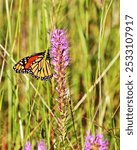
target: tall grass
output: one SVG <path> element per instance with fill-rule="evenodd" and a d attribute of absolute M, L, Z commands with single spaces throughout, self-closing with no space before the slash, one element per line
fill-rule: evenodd
<path fill-rule="evenodd" d="M 46 144 L 48 149 L 84 149 L 84 137 L 89 130 L 93 135 L 97 132 L 101 132 L 109 142 L 109 150 L 119 150 L 119 127 L 120 123 L 119 114 L 119 0 L 103 0 L 77 0 L 73 1 L 47 0 L 31 0 L 27 1 L 23 0 L 16 1 L 10 0 L 1 0 L 0 3 L 0 149 L 4 150 L 19 149 L 23 147 L 27 141 L 31 141 L 33 148 L 36 146 L 37 141 L 43 139 Z M 22 58 L 51 48 L 50 41 L 50 34 L 55 28 L 59 29 L 63 29 L 66 31 L 69 43 L 70 60 L 70 64 L 67 75 L 67 86 L 69 87 L 72 111 L 70 111 L 70 104 L 68 107 L 68 121 L 66 127 L 66 144 L 62 147 L 59 140 L 58 123 L 58 110 L 56 98 L 56 83 L 55 79 L 48 81 L 35 80 L 29 75 L 16 74 L 12 69 L 15 62 Z"/>

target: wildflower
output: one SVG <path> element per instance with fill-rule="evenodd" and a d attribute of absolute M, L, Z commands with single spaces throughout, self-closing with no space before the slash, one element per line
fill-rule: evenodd
<path fill-rule="evenodd" d="M 39 141 L 38 144 L 38 150 L 46 150 L 46 146 L 44 142 L 43 141 Z"/>
<path fill-rule="evenodd" d="M 24 150 L 31 150 L 31 144 L 29 140 L 25 145 L 24 148 Z"/>
<path fill-rule="evenodd" d="M 86 137 L 85 135 L 85 145 L 84 150 L 91 150 L 92 148 L 92 143 L 94 142 L 94 138 L 91 134 L 90 136 L 88 132 Z"/>
<path fill-rule="evenodd" d="M 63 108 L 65 100 L 63 99 L 65 99 L 66 91 L 67 91 L 66 86 L 66 82 L 65 78 L 66 74 L 66 67 L 68 66 L 69 62 L 68 45 L 67 39 L 66 38 L 65 31 L 63 30 L 54 30 L 51 37 L 51 43 L 52 47 L 51 51 L 52 61 L 52 65 L 53 63 L 55 73 L 54 76 L 56 78 L 57 82 L 57 89 L 56 87 L 59 97 L 58 95 L 59 108 L 60 112 L 63 112 Z"/>
<path fill-rule="evenodd" d="M 65 33 L 66 34 L 64 30 L 54 30 L 51 37 L 51 42 L 52 48 L 51 52 L 52 58 L 52 64 L 54 65 L 54 69 L 56 73 L 56 75 L 59 75 L 59 72 L 62 68 L 64 72 L 64 70 L 65 70 L 69 63 L 68 47 L 68 42 L 66 38 L 66 37 Z"/>
<path fill-rule="evenodd" d="M 55 73 L 54 76 L 57 82 L 57 86 L 56 89 L 58 93 L 58 97 L 57 99 L 59 106 L 59 110 L 60 114 L 59 121 L 60 124 L 59 125 L 60 132 L 62 135 L 62 140 L 64 136 L 65 138 L 65 126 L 66 110 L 67 102 L 66 95 L 67 91 L 66 84 L 66 78 L 65 80 L 66 74 L 66 69 L 69 64 L 69 57 L 68 46 L 68 42 L 66 36 L 66 34 L 64 30 L 57 29 L 53 31 L 51 37 L 51 42 L 52 50 L 51 48 L 52 65 L 53 63 Z"/>
<path fill-rule="evenodd" d="M 108 141 L 103 139 L 103 135 L 102 134 L 98 134 L 94 137 L 88 133 L 87 134 L 85 137 L 85 143 L 84 150 L 108 150 Z"/>

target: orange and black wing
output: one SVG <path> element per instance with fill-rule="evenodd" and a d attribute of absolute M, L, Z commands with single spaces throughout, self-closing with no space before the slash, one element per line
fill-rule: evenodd
<path fill-rule="evenodd" d="M 38 53 L 31 56 L 26 57 L 22 59 L 16 64 L 15 64 L 13 68 L 16 72 L 17 73 L 27 73 L 31 75 L 33 77 L 37 79 L 46 80 L 50 79 L 52 76 L 50 61 L 50 56 L 48 51 L 47 55 L 46 52 L 40 52 L 42 53 Z M 46 53 L 46 58 L 45 56 Z"/>

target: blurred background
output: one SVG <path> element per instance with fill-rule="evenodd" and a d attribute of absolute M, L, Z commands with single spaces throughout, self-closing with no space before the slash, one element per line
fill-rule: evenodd
<path fill-rule="evenodd" d="M 49 149 L 53 149 L 53 139 L 55 138 L 58 144 L 58 134 L 53 133 L 53 128 L 56 129 L 56 123 L 54 117 L 52 117 L 49 110 L 50 110 L 56 115 L 57 108 L 56 105 L 55 82 L 35 80 L 28 74 L 26 78 L 21 74 L 16 74 L 13 69 L 14 64 L 22 58 L 45 50 L 50 49 L 50 34 L 55 28 L 59 29 L 63 29 L 66 31 L 69 43 L 70 63 L 67 74 L 67 85 L 70 91 L 71 100 L 74 118 L 74 124 L 73 123 L 70 114 L 70 120 L 67 124 L 67 134 L 69 141 L 65 149 L 76 149 L 76 145 L 79 145 L 79 149 L 83 149 L 84 145 L 84 137 L 89 130 L 93 135 L 97 132 L 101 132 L 109 142 L 109 150 L 116 150 L 120 149 L 120 138 L 119 127 L 120 123 L 119 110 L 120 105 L 119 98 L 120 94 L 119 79 L 120 72 L 119 65 L 119 35 L 120 18 L 119 15 L 120 11 L 119 0 L 34 0 L 20 0 L 16 1 L 12 0 L 0 0 L 0 150 L 22 149 L 27 140 L 31 140 L 33 147 L 35 147 L 37 141 L 43 139 Z M 75 125 L 76 134 L 74 134 L 74 125 Z M 62 149 L 58 145 L 56 149 Z"/>

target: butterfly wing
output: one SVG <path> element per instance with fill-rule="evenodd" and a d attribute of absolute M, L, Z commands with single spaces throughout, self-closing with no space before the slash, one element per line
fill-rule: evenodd
<path fill-rule="evenodd" d="M 30 73 L 32 76 L 33 77 L 37 79 L 41 78 L 39 79 L 43 80 L 47 80 L 51 78 L 52 77 L 51 68 L 50 64 L 49 59 L 45 58 L 47 59 L 44 58 L 44 59 L 41 57 L 38 58 L 34 61 L 30 67 L 31 72 Z"/>
<path fill-rule="evenodd" d="M 50 59 L 49 51 L 47 54 L 45 59 L 45 53 L 47 52 L 40 52 L 42 53 L 38 53 L 31 56 L 28 56 L 22 59 L 16 64 L 15 64 L 13 68 L 16 72 L 17 73 L 28 73 L 33 77 L 37 79 L 46 80 L 50 79 L 52 76 L 50 62 L 49 63 Z"/>

